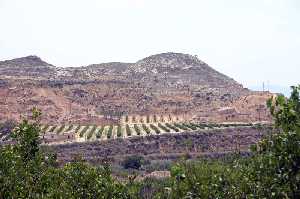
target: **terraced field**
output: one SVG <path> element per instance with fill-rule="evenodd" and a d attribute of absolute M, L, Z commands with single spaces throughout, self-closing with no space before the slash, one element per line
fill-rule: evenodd
<path fill-rule="evenodd" d="M 56 137 L 56 141 L 70 139 L 70 135 L 74 135 L 74 139 L 68 141 L 77 141 L 81 142 L 112 139 L 121 138 L 127 138 L 135 136 L 159 135 L 167 133 L 176 133 L 191 132 L 200 130 L 219 129 L 237 127 L 243 127 L 252 126 L 255 124 L 245 123 L 235 123 L 217 124 L 199 123 L 186 122 L 182 123 L 140 123 L 120 125 L 109 125 L 105 126 L 91 125 L 76 125 L 72 124 L 52 126 L 52 125 L 41 125 L 42 133 L 42 137 L 49 135 Z"/>

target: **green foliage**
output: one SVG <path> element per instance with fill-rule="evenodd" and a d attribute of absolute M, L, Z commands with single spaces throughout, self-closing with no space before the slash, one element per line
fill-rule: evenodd
<path fill-rule="evenodd" d="M 96 134 L 96 138 L 99 139 L 100 139 L 104 130 L 105 126 L 101 126 L 101 128 L 99 130 Z"/>
<path fill-rule="evenodd" d="M 134 128 L 136 132 L 137 135 L 141 135 L 141 131 L 139 127 L 138 128 L 137 124 L 134 124 Z"/>
<path fill-rule="evenodd" d="M 72 130 L 74 126 L 73 125 L 69 125 L 69 126 L 66 131 L 71 131 Z"/>
<path fill-rule="evenodd" d="M 150 123 L 150 128 L 152 128 L 155 132 L 156 134 L 160 134 L 161 132 L 155 125 L 151 124 Z"/>
<path fill-rule="evenodd" d="M 118 125 L 117 130 L 117 137 L 121 137 L 122 135 L 122 129 L 120 125 Z"/>
<path fill-rule="evenodd" d="M 278 199 L 285 198 L 290 198 L 295 199 L 300 197 L 300 149 L 299 145 L 300 141 L 300 104 L 299 93 L 300 87 L 293 87 L 293 91 L 289 99 L 279 96 L 268 101 L 268 105 L 275 120 L 276 134 L 273 130 L 269 136 L 261 140 L 258 144 L 251 147 L 253 151 L 253 156 L 247 159 L 237 158 L 234 161 L 226 163 L 218 161 L 203 161 L 195 163 L 183 162 L 173 166 L 171 169 L 171 183 L 164 189 L 163 194 L 159 194 L 165 198 L 274 198 Z M 218 127 L 214 124 L 206 125 L 201 126 L 210 127 Z M 228 127 L 233 125 L 229 124 L 220 126 Z"/>
<path fill-rule="evenodd" d="M 56 133 L 58 134 L 62 133 L 63 129 L 64 131 L 65 125 L 62 125 L 57 131 Z"/>
<path fill-rule="evenodd" d="M 86 132 L 89 128 L 89 126 L 85 126 L 83 130 L 82 128 L 82 130 L 79 134 L 80 137 L 83 137 Z"/>
<path fill-rule="evenodd" d="M 166 198 L 170 199 L 185 198 L 231 198 L 236 199 L 243 198 L 248 199 L 270 198 L 278 199 L 287 198 L 296 199 L 300 198 L 300 102 L 299 95 L 300 87 L 294 87 L 291 97 L 287 99 L 282 96 L 269 100 L 267 104 L 275 121 L 275 127 L 268 136 L 252 147 L 253 155 L 247 158 L 234 158 L 230 161 L 208 160 L 203 160 L 195 162 L 189 161 L 178 162 L 170 168 L 171 178 L 164 180 L 146 179 L 142 181 L 135 182 L 131 180 L 127 183 L 120 183 L 112 177 L 107 166 L 101 167 L 93 167 L 86 163 L 79 160 L 67 164 L 61 167 L 57 167 L 56 155 L 42 153 L 40 149 L 39 140 L 40 126 L 38 121 L 39 111 L 35 109 L 31 120 L 23 120 L 12 133 L 13 145 L 0 146 L 0 198 Z M 142 156 L 130 156 L 122 162 L 123 167 L 129 169 L 141 169 L 145 162 Z M 205 124 L 188 124 L 193 126 L 210 127 L 225 127 L 225 125 Z M 140 129 L 134 124 L 135 131 L 140 135 Z M 114 127 L 110 126 L 111 132 Z M 229 126 L 239 126 L 229 124 Z"/>
<path fill-rule="evenodd" d="M 185 123 L 186 124 L 181 124 L 184 126 L 192 130 L 197 130 L 197 127 L 196 127 L 191 124 Z"/>
<path fill-rule="evenodd" d="M 175 123 L 174 126 L 180 129 L 184 130 L 188 130 L 190 129 L 181 124 L 177 123 Z"/>
<path fill-rule="evenodd" d="M 134 155 L 133 156 L 129 156 L 124 159 L 122 163 L 122 166 L 126 169 L 140 169 L 142 165 L 145 161 L 143 157 L 142 156 Z"/>
<path fill-rule="evenodd" d="M 87 137 L 88 140 L 91 139 L 91 138 L 93 135 L 97 127 L 95 124 L 88 134 Z"/>
<path fill-rule="evenodd" d="M 176 127 L 168 123 L 164 124 L 169 128 L 175 131 L 175 132 L 179 132 L 180 130 Z M 161 128 L 160 125 L 159 127 Z M 169 130 L 169 132 L 170 132 L 170 131 Z"/>
<path fill-rule="evenodd" d="M 195 129 L 201 128 L 196 124 L 192 123 L 189 123 L 189 125 L 192 129 L 192 127 Z"/>
<path fill-rule="evenodd" d="M 113 130 L 113 125 L 110 125 L 107 133 L 107 137 L 109 140 L 112 136 Z"/>
<path fill-rule="evenodd" d="M 142 124 L 142 127 L 144 131 L 148 134 L 152 133 L 151 132 L 151 130 L 144 124 Z"/>
<path fill-rule="evenodd" d="M 126 124 L 126 132 L 127 136 L 131 136 L 132 135 L 131 130 L 128 124 Z"/>
<path fill-rule="evenodd" d="M 78 125 L 75 130 L 76 135 L 77 134 L 81 127 L 82 126 Z"/>
<path fill-rule="evenodd" d="M 170 132 L 170 129 L 169 129 L 160 123 L 158 123 L 158 127 L 160 128 L 165 132 Z"/>
<path fill-rule="evenodd" d="M 121 198 L 132 198 L 124 185 L 115 180 L 111 175 L 108 167 L 94 167 L 79 160 L 67 164 L 62 167 L 57 167 L 56 155 L 43 153 L 40 149 L 39 142 L 39 136 L 40 126 L 36 119 L 40 114 L 33 113 L 33 121 L 25 120 L 21 122 L 13 133 L 12 138 L 15 143 L 12 145 L 1 146 L 0 151 L 0 198 L 28 198 L 32 199 L 39 198 L 104 198 L 108 199 L 113 198 L 117 199 Z"/>

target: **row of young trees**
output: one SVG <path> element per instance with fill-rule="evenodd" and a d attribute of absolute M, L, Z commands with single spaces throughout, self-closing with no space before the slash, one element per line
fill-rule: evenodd
<path fill-rule="evenodd" d="M 92 166 L 79 159 L 59 167 L 56 159 L 56 155 L 42 150 L 39 143 L 40 126 L 38 120 L 40 113 L 34 109 L 32 118 L 21 122 L 12 133 L 14 144 L 0 146 L 0 198 L 175 198 L 279 198 L 290 198 L 295 199 L 300 198 L 300 104 L 299 94 L 300 87 L 294 87 L 291 97 L 287 99 L 281 96 L 267 102 L 275 122 L 274 133 L 270 134 L 256 145 L 252 147 L 253 155 L 247 158 L 237 157 L 227 162 L 210 160 L 197 162 L 184 161 L 174 164 L 171 168 L 171 178 L 162 180 L 148 179 L 138 182 L 133 181 L 121 182 L 112 177 L 109 167 L 106 163 L 97 167 Z M 130 160 L 126 165 L 132 165 Z"/>

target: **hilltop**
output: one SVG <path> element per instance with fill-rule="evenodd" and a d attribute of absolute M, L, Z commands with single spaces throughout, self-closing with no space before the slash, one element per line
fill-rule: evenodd
<path fill-rule="evenodd" d="M 146 115 L 167 113 L 174 114 L 188 114 L 193 120 L 204 121 L 248 121 L 269 120 L 264 101 L 273 94 L 250 91 L 231 78 L 218 72 L 195 56 L 179 53 L 162 53 L 145 58 L 133 63 L 126 63 L 118 62 L 94 64 L 80 67 L 57 67 L 44 61 L 36 56 L 29 56 L 0 62 L 0 120 L 13 119 L 18 120 L 20 115 L 27 114 L 32 106 L 38 106 L 44 113 L 42 121 L 48 123 L 63 123 L 67 122 L 86 123 L 116 123 L 122 115 Z"/>

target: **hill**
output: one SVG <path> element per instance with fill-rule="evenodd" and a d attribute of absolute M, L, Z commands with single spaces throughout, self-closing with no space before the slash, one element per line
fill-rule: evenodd
<path fill-rule="evenodd" d="M 14 119 L 19 120 L 21 115 L 28 114 L 32 107 L 36 106 L 42 110 L 43 114 L 42 122 L 54 124 L 67 123 L 94 124 L 103 123 L 107 124 L 118 123 L 120 116 L 128 115 L 179 114 L 186 114 L 191 119 L 199 121 L 243 121 L 248 122 L 262 120 L 269 120 L 269 116 L 266 110 L 265 102 L 272 94 L 265 92 L 256 92 L 248 90 L 231 78 L 218 72 L 195 56 L 178 53 L 162 53 L 145 58 L 133 63 L 125 63 L 117 62 L 97 64 L 79 67 L 56 67 L 35 56 L 24 57 L 0 62 L 0 120 Z"/>

